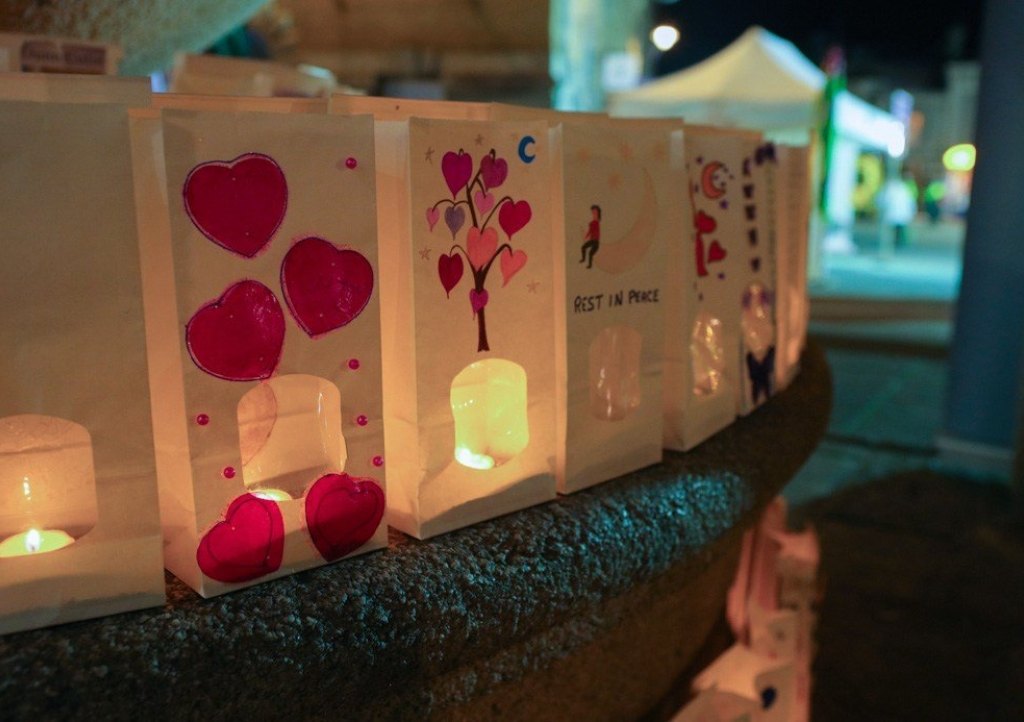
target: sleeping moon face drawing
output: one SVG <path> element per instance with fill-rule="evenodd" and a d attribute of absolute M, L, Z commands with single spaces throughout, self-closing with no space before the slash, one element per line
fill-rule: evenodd
<path fill-rule="evenodd" d="M 726 191 L 725 180 L 726 170 L 724 165 L 717 161 L 710 161 L 703 169 L 701 175 L 701 190 L 703 195 L 709 199 L 715 200 L 724 195 Z"/>

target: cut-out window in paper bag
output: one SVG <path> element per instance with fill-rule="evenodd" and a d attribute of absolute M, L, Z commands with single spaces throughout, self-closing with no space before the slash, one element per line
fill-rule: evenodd
<path fill-rule="evenodd" d="M 168 568 L 206 597 L 384 546 L 384 466 L 372 120 L 305 114 L 163 110 L 161 119 L 140 116 L 133 119 L 145 267 L 145 287 L 161 489 Z M 162 196 L 169 201 L 165 209 L 151 201 Z"/>
<path fill-rule="evenodd" d="M 693 690 L 700 691 L 711 689 L 737 696 L 757 706 L 757 712 L 752 719 L 767 722 L 788 722 L 792 710 L 795 691 L 794 665 L 792 661 L 775 660 L 755 653 L 741 644 L 734 644 L 694 679 Z"/>
<path fill-rule="evenodd" d="M 390 480 L 389 521 L 404 532 L 426 538 L 551 499 L 555 494 L 553 466 L 555 448 L 552 265 L 549 216 L 550 160 L 544 123 L 496 123 L 448 118 L 479 116 L 487 106 L 332 97 L 332 112 L 372 112 L 377 120 L 381 234 L 390 239 L 381 254 L 386 397 L 385 404 Z M 407 118 L 409 113 L 432 116 Z"/>
<path fill-rule="evenodd" d="M 689 363 L 680 359 L 679 340 L 671 339 L 667 342 L 665 447 L 687 451 L 734 421 L 739 407 L 740 383 L 740 320 L 736 307 L 749 273 L 747 251 L 752 224 L 744 208 L 744 160 L 752 154 L 760 139 L 757 133 L 686 125 L 684 145 L 690 216 L 686 224 L 683 263 L 692 264 L 691 284 L 683 288 L 684 300 L 673 305 L 678 310 L 669 316 L 675 327 L 667 329 L 670 336 L 682 335 L 688 345 Z"/>
<path fill-rule="evenodd" d="M 809 312 L 806 282 L 811 190 L 809 168 L 809 149 L 804 147 L 776 146 L 776 163 L 769 168 L 768 179 L 772 194 L 771 202 L 774 210 L 775 248 L 776 255 L 775 290 L 777 322 L 778 328 L 775 365 L 776 380 L 779 390 L 788 386 L 797 372 L 806 337 Z"/>
<path fill-rule="evenodd" d="M 559 417 L 558 491 L 571 493 L 662 460 L 662 369 L 667 247 L 682 222 L 682 124 L 677 122 L 615 120 L 497 105 L 493 112 L 497 118 L 541 118 L 550 124 L 556 166 L 551 195 L 556 278 L 555 340 L 558 365 L 557 406 Z"/>
<path fill-rule="evenodd" d="M 672 718 L 671 722 L 753 722 L 759 718 L 760 706 L 754 701 L 738 695 L 712 687 L 698 692 L 694 698 Z"/>
<path fill-rule="evenodd" d="M 125 104 L 2 101 L 0 105 L 0 204 L 3 210 L 4 241 L 0 246 L 0 336 L 5 352 L 0 363 L 0 634 L 159 604 L 164 597 L 158 510 L 129 137 L 128 112 Z M 69 79 L 15 75 L 0 82 L 0 95 L 57 99 L 69 85 Z M 146 96 L 145 82 L 110 81 L 108 98 L 115 101 Z M 90 81 L 93 102 L 104 94 L 97 81 Z"/>

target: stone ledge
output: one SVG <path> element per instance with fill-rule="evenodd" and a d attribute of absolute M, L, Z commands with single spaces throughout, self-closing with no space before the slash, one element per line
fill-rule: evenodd
<path fill-rule="evenodd" d="M 813 452 L 827 426 L 832 386 L 823 352 L 812 345 L 793 386 L 687 455 L 667 452 L 663 463 L 580 493 L 420 543 L 393 532 L 389 549 L 205 601 L 170 576 L 165 607 L 0 638 L 0 709 L 15 719 L 183 719 L 506 720 L 636 719 L 654 707 L 687 666 L 720 614 L 743 532 Z"/>

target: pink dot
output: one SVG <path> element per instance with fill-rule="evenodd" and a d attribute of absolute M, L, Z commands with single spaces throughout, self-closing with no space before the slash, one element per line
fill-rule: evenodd
<path fill-rule="evenodd" d="M 198 425 L 203 426 L 207 425 L 209 423 L 210 419 L 208 415 L 204 413 L 200 413 L 195 417 L 195 421 Z"/>
<path fill-rule="evenodd" d="M 235 469 L 231 466 L 227 466 L 222 470 L 222 474 L 226 479 L 230 479 L 234 478 L 236 473 Z"/>
<path fill-rule="evenodd" d="M 374 466 L 379 467 L 383 466 L 384 460 L 382 456 L 378 455 L 373 457 L 372 462 Z"/>
<path fill-rule="evenodd" d="M 349 169 L 355 169 L 358 164 L 356 157 L 348 157 L 345 162 L 345 166 Z"/>
<path fill-rule="evenodd" d="M 348 367 L 352 370 L 357 370 L 360 368 L 360 364 L 359 359 L 353 358 L 348 361 Z"/>
<path fill-rule="evenodd" d="M 368 423 L 368 417 L 365 415 L 359 415 L 356 419 L 356 423 L 360 426 L 366 426 Z"/>

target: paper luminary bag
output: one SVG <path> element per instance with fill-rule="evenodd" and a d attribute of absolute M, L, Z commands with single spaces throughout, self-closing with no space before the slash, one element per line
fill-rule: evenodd
<path fill-rule="evenodd" d="M 134 139 L 142 234 L 146 309 L 167 568 L 207 597 L 377 548 L 386 543 L 378 285 L 372 122 L 369 118 L 340 118 L 327 115 L 163 110 L 161 126 L 151 118 L 135 118 Z"/>
<path fill-rule="evenodd" d="M 554 464 L 555 449 L 552 257 L 549 234 L 550 162 L 545 124 L 414 118 L 403 120 L 407 106 L 397 101 L 391 108 L 376 106 L 381 235 L 388 240 L 381 253 L 385 373 L 385 415 L 391 488 L 389 499 L 389 523 L 414 536 L 425 538 L 552 499 L 555 495 Z M 418 103 L 415 112 L 437 116 L 476 113 L 476 106 Z M 352 105 L 333 106 L 332 111 L 353 109 Z"/>
<path fill-rule="evenodd" d="M 556 160 L 552 238 L 555 252 L 557 385 L 559 422 L 558 491 L 568 494 L 662 460 L 662 368 L 667 246 L 679 231 L 683 216 L 682 124 L 678 122 L 613 120 L 602 118 L 576 119 L 576 114 L 538 111 L 552 124 Z M 495 105 L 495 117 L 538 115 L 536 110 Z"/>
<path fill-rule="evenodd" d="M 776 162 L 769 170 L 769 180 L 773 198 L 776 258 L 776 298 L 777 337 L 775 363 L 776 380 L 779 390 L 788 386 L 799 369 L 799 361 L 806 339 L 809 311 L 806 282 L 811 190 L 809 168 L 809 151 L 808 147 L 776 146 Z"/>
<path fill-rule="evenodd" d="M 5 350 L 0 363 L 0 634 L 161 604 L 165 598 L 140 275 L 127 110 L 123 103 L 65 103 L 0 100 L 0 205 L 3 209 L 4 240 L 0 245 L 0 342 Z M 0 97 L 59 97 L 68 79 L 28 75 L 0 80 Z M 123 100 L 124 82 L 111 84 L 110 99 Z M 143 80 L 126 97 L 146 97 L 148 84 Z"/>
<path fill-rule="evenodd" d="M 697 692 L 714 688 L 719 692 L 735 695 L 757 706 L 757 712 L 752 719 L 767 722 L 788 722 L 793 708 L 794 690 L 794 666 L 792 661 L 775 660 L 759 655 L 740 644 L 734 644 L 694 679 L 693 687 Z"/>
<path fill-rule="evenodd" d="M 682 311 L 670 312 L 668 334 L 678 334 L 681 327 L 689 352 L 680 360 L 678 342 L 666 349 L 665 447 L 687 451 L 734 421 L 740 406 L 740 315 L 737 309 L 750 271 L 748 252 L 750 233 L 758 226 L 744 214 L 744 160 L 754 154 L 760 138 L 757 133 L 687 125 L 684 132 L 685 161 L 691 218 L 688 224 L 690 264 L 693 270 L 689 286 L 684 285 L 683 292 L 690 296 L 674 306 Z"/>
<path fill-rule="evenodd" d="M 754 701 L 731 692 L 719 690 L 714 686 L 701 691 L 682 709 L 672 718 L 671 722 L 752 722 L 757 719 L 760 712 L 760 706 Z"/>

